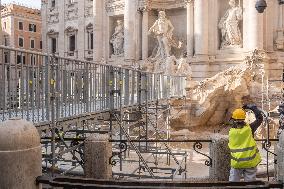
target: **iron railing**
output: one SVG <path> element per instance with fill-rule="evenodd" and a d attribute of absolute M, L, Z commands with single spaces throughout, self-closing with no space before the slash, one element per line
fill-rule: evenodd
<path fill-rule="evenodd" d="M 48 122 L 52 121 L 52 110 L 54 110 L 54 121 L 84 113 L 96 112 L 118 107 L 120 103 L 124 106 L 132 105 L 138 102 L 138 98 L 142 99 L 142 103 L 146 101 L 146 92 L 141 92 L 142 98 L 138 95 L 141 84 L 147 91 L 147 101 L 153 101 L 168 98 L 174 96 L 181 96 L 185 95 L 185 77 L 180 77 L 166 76 L 160 73 L 150 73 L 132 69 L 128 69 L 105 64 L 99 64 L 92 62 L 72 59 L 28 51 L 0 46 L 0 86 L 1 90 L 0 101 L 0 120 L 3 121 L 11 117 L 21 117 L 35 123 Z M 115 93 L 114 98 L 110 99 L 111 93 L 119 89 L 119 94 Z"/>

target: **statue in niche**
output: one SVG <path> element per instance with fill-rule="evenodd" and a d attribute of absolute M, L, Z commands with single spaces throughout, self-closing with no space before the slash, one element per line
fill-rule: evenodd
<path fill-rule="evenodd" d="M 243 18 L 242 13 L 242 9 L 240 6 L 240 0 L 239 1 L 239 6 L 236 6 L 236 1 L 234 0 L 229 0 L 229 3 L 230 7 L 226 12 L 219 22 L 218 26 L 221 31 L 222 36 L 221 41 L 221 48 L 232 47 L 241 47 L 242 45 L 242 39 L 241 32 L 239 27 L 239 23 Z"/>
<path fill-rule="evenodd" d="M 123 44 L 124 46 L 124 31 L 123 22 L 121 20 L 117 20 L 117 26 L 116 24 L 115 30 L 111 37 L 110 42 L 112 44 L 113 48 L 113 55 L 119 55 L 123 53 L 124 51 Z"/>
<path fill-rule="evenodd" d="M 166 14 L 165 11 L 160 11 L 159 14 L 158 18 L 155 22 L 153 26 L 149 29 L 149 35 L 152 34 L 157 38 L 158 44 L 157 48 L 156 49 L 156 55 L 154 55 L 154 59 L 161 58 L 166 58 L 170 56 L 171 46 L 172 37 L 174 28 L 170 20 L 166 18 Z"/>

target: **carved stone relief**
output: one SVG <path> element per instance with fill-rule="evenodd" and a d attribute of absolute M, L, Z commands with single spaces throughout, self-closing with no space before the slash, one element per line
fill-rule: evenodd
<path fill-rule="evenodd" d="M 91 17 L 93 14 L 93 6 L 91 5 L 89 5 L 85 7 L 85 15 L 83 16 L 87 17 Z"/>
<path fill-rule="evenodd" d="M 67 9 L 65 12 L 65 20 L 72 20 L 78 18 L 78 8 L 70 8 L 72 9 Z"/>
<path fill-rule="evenodd" d="M 67 8 L 74 7 L 75 7 L 78 2 L 75 0 L 67 0 L 66 2 L 66 6 Z"/>
<path fill-rule="evenodd" d="M 78 4 L 77 0 L 66 0 L 65 3 L 66 1 L 65 5 L 66 4 L 65 16 L 65 20 L 72 20 L 78 18 Z"/>
<path fill-rule="evenodd" d="M 138 9 L 170 9 L 184 7 L 186 4 L 187 3 L 191 1 L 192 0 L 174 0 L 176 1 L 170 0 L 139 0 L 138 3 Z"/>
<path fill-rule="evenodd" d="M 105 8 L 108 15 L 114 15 L 116 13 L 122 13 L 124 10 L 125 4 L 124 0 L 107 0 L 106 5 L 105 3 Z"/>
<path fill-rule="evenodd" d="M 91 0 L 86 0 L 85 3 L 85 10 L 84 8 L 85 11 L 84 16 L 87 17 L 91 17 L 93 14 L 93 1 Z"/>
<path fill-rule="evenodd" d="M 50 24 L 54 23 L 58 23 L 59 21 L 59 13 L 58 12 L 54 12 L 56 13 L 48 14 L 48 23 Z"/>

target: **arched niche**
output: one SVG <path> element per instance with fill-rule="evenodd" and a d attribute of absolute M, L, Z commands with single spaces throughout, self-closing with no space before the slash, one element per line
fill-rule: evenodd
<path fill-rule="evenodd" d="M 217 26 L 218 27 L 217 30 L 218 31 L 217 34 L 218 34 L 217 39 L 217 45 L 219 50 L 226 50 L 226 48 L 221 49 L 221 39 L 222 37 L 221 30 L 218 25 L 221 19 L 226 13 L 230 8 L 229 1 L 231 0 L 219 0 L 217 1 L 218 5 Z M 243 18 L 239 23 L 239 28 L 241 33 L 242 41 L 242 45 L 239 47 L 235 47 L 232 49 L 242 48 L 243 46 Z M 235 0 L 236 4 L 236 6 L 240 6 L 244 12 L 243 5 L 243 0 Z"/>
<path fill-rule="evenodd" d="M 124 25 L 124 16 L 121 14 L 117 15 L 109 16 L 109 30 L 108 37 L 109 35 L 108 42 L 108 50 L 109 58 L 111 58 L 113 54 L 113 48 L 111 43 L 110 42 L 111 38 L 115 31 L 115 27 L 117 26 L 117 21 L 120 20 Z M 123 54 L 120 55 L 123 56 Z"/>
<path fill-rule="evenodd" d="M 171 22 L 174 27 L 173 36 L 176 41 L 182 41 L 183 45 L 181 49 L 172 48 L 171 50 L 172 54 L 176 56 L 176 58 L 179 58 L 185 51 L 186 53 L 187 26 L 186 28 L 187 20 L 187 12 L 186 7 L 182 6 L 177 8 L 161 9 L 151 9 L 149 12 L 149 18 L 148 22 L 149 24 L 148 29 L 153 25 L 158 18 L 158 15 L 159 11 L 163 10 L 166 12 L 166 16 Z M 152 35 L 150 35 L 149 38 L 148 47 L 149 51 L 148 53 L 150 57 L 157 44 L 157 39 Z"/>

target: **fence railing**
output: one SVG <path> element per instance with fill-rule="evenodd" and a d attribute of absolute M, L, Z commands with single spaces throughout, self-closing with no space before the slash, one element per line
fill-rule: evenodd
<path fill-rule="evenodd" d="M 21 117 L 35 123 L 50 121 L 53 114 L 55 120 L 80 114 L 105 110 L 118 107 L 120 105 L 126 106 L 153 101 L 159 99 L 164 99 L 176 96 L 181 96 L 185 95 L 185 77 L 166 76 L 160 73 L 150 73 L 132 69 L 128 69 L 105 64 L 99 64 L 92 62 L 66 58 L 56 56 L 0 46 L 0 94 L 0 120 L 5 120 L 11 117 Z"/>

